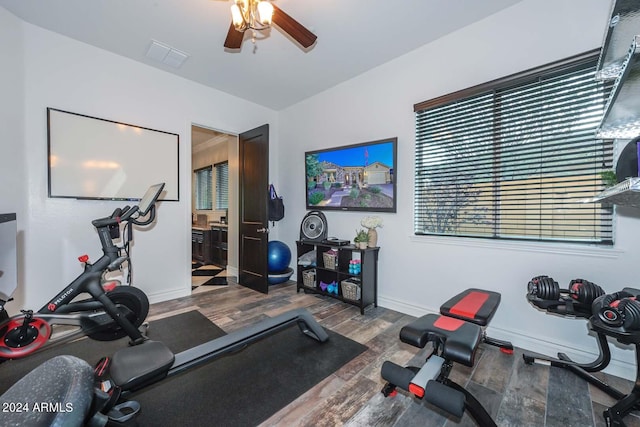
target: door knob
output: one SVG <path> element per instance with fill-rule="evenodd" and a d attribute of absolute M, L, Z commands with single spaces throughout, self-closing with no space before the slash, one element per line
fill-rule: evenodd
<path fill-rule="evenodd" d="M 269 230 L 270 229 L 262 227 L 264 228 L 257 229 L 257 232 L 260 233 L 268 233 Z"/>

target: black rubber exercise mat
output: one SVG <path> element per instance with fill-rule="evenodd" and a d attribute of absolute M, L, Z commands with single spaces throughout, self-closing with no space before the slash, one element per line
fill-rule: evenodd
<path fill-rule="evenodd" d="M 85 338 L 66 344 L 62 344 L 21 359 L 7 361 L 0 364 L 0 395 L 13 384 L 33 369 L 52 357 L 63 354 L 75 356 L 85 360 L 93 366 L 104 356 L 111 356 L 115 351 L 128 346 L 128 337 L 113 341 L 97 341 Z M 224 335 L 224 331 L 211 322 L 198 311 L 191 311 L 150 322 L 147 335 L 151 339 L 165 343 L 174 352 L 180 352 L 190 347 Z"/>
<path fill-rule="evenodd" d="M 143 408 L 137 419 L 139 426 L 254 426 L 265 420 L 368 348 L 328 329 L 329 339 L 326 343 L 319 343 L 303 334 L 296 324 L 244 349 L 161 381 L 138 392 L 129 399 L 139 401 Z M 152 339 L 163 342 L 176 353 L 226 334 L 197 310 L 185 313 L 151 322 L 148 335 Z M 25 359 L 8 361 L 0 365 L 0 394 L 32 369 L 55 355 L 70 354 L 86 360 L 93 365 L 103 356 L 110 355 L 127 345 L 127 338 L 107 343 L 84 339 L 35 354 Z"/>
<path fill-rule="evenodd" d="M 142 404 L 142 412 L 138 418 L 140 426 L 174 426 L 178 425 L 201 426 L 256 426 L 364 351 L 367 347 L 329 330 L 330 339 L 324 343 L 319 343 L 301 333 L 298 327 L 294 325 L 239 352 L 167 379 L 136 394 L 133 398 Z"/>

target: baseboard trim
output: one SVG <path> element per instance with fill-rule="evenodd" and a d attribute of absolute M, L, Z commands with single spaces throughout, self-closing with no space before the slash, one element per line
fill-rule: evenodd
<path fill-rule="evenodd" d="M 227 272 L 227 276 L 236 277 L 238 277 L 238 269 L 239 268 L 228 265 L 226 267 Z"/>
<path fill-rule="evenodd" d="M 180 298 L 191 295 L 191 288 L 186 288 L 184 289 L 174 289 L 163 292 L 153 292 L 155 293 L 144 292 L 146 293 L 150 303 L 153 304 L 167 301 L 173 299 Z"/>
<path fill-rule="evenodd" d="M 560 352 L 564 353 L 574 360 L 582 363 L 591 362 L 597 358 L 597 354 L 588 349 L 571 347 L 547 340 L 543 337 L 534 337 L 516 330 L 510 330 L 489 326 L 486 334 L 493 338 L 510 341 L 515 346 L 527 351 L 554 357 Z M 617 347 L 614 343 L 610 343 L 612 356 L 611 361 L 603 372 L 612 375 L 634 381 L 636 372 L 634 349 L 630 346 L 624 349 Z M 431 313 L 439 313 L 439 309 L 434 309 L 379 295 L 378 305 L 416 317 Z M 597 342 L 593 337 L 593 348 L 597 350 Z"/>

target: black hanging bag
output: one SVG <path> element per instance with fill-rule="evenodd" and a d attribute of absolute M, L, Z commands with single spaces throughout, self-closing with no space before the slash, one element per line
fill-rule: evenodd
<path fill-rule="evenodd" d="M 277 195 L 275 188 L 272 184 L 270 184 L 269 191 L 269 204 L 268 208 L 269 218 L 270 221 L 278 221 L 284 218 L 285 210 L 284 206 L 283 199 Z"/>

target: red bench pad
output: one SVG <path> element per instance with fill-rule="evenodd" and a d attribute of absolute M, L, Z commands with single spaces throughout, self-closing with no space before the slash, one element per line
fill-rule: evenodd
<path fill-rule="evenodd" d="M 403 327 L 400 332 L 400 341 L 423 349 L 428 342 L 434 341 L 442 344 L 442 357 L 449 360 L 463 364 L 470 367 L 474 365 L 475 352 L 482 338 L 482 331 L 480 326 L 457 319 L 436 314 L 428 314 L 417 319 L 411 323 Z"/>
<path fill-rule="evenodd" d="M 499 293 L 480 289 L 472 288 L 466 290 L 450 299 L 440 307 L 440 313 L 445 316 L 472 322 L 481 326 L 486 326 L 491 319 L 497 308 L 500 302 L 501 295 Z"/>

